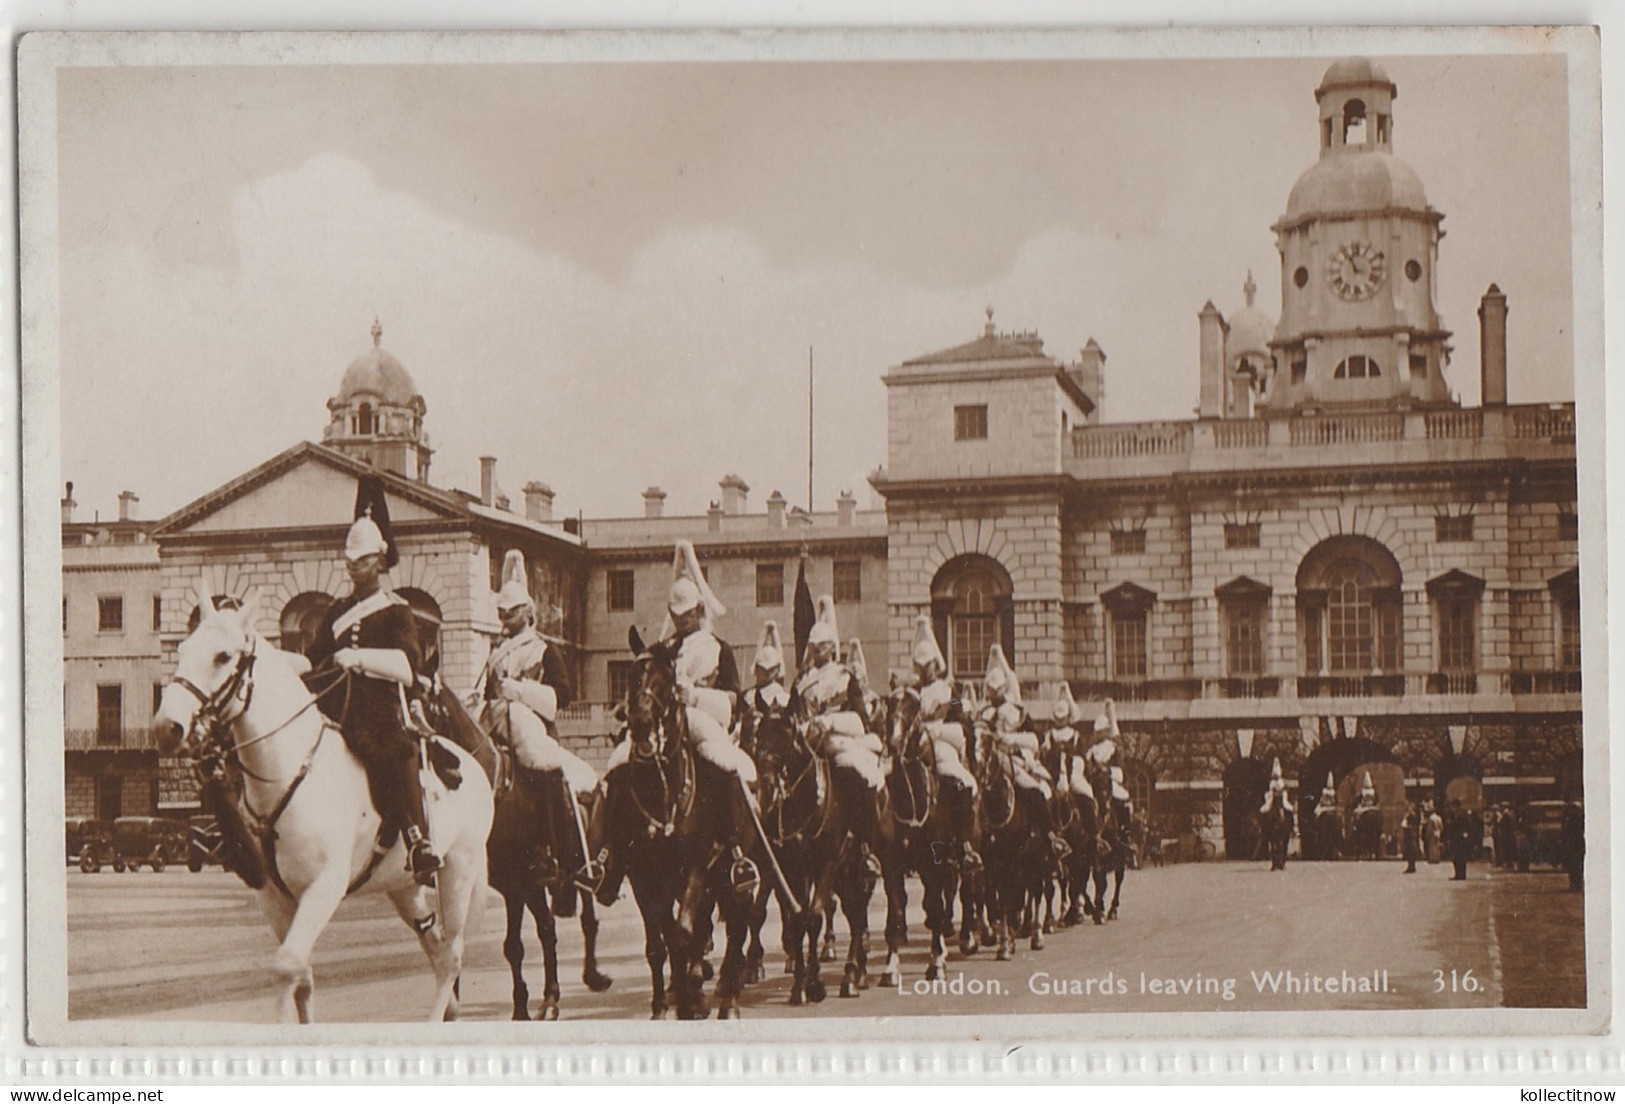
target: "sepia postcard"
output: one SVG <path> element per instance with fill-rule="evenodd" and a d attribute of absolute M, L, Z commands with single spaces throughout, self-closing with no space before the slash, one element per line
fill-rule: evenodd
<path fill-rule="evenodd" d="M 558 34 L 29 34 L 18 51 L 25 558 L 27 1039 L 36 1047 L 528 1047 L 1295 1038 L 1594 1037 L 1610 1031 L 1615 1001 L 1605 602 L 1600 43 L 1594 27 L 1283 31 Z"/>

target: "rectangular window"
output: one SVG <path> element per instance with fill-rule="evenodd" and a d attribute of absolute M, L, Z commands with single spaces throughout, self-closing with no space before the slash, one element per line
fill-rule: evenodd
<path fill-rule="evenodd" d="M 1473 540 L 1473 515 L 1461 515 L 1459 516 L 1436 516 L 1436 541 L 1441 542 L 1467 542 Z"/>
<path fill-rule="evenodd" d="M 760 563 L 756 565 L 755 582 L 755 604 L 759 607 L 776 607 L 784 605 L 784 565 L 780 563 Z"/>
<path fill-rule="evenodd" d="M 1558 519 L 1559 539 L 1568 542 L 1579 541 L 1579 529 L 1577 513 L 1564 511 L 1560 513 Z"/>
<path fill-rule="evenodd" d="M 1147 653 L 1147 614 L 1144 610 L 1132 613 L 1117 613 L 1112 616 L 1112 665 L 1113 677 L 1120 680 L 1141 679 L 1146 677 L 1148 668 Z"/>
<path fill-rule="evenodd" d="M 162 597 L 159 595 L 154 595 L 152 601 L 152 630 L 156 632 L 160 631 L 162 623 Z"/>
<path fill-rule="evenodd" d="M 96 795 L 96 810 L 98 818 L 110 822 L 122 815 L 122 776 L 115 774 L 98 776 L 95 783 Z"/>
<path fill-rule="evenodd" d="M 954 408 L 955 422 L 955 440 L 987 439 L 988 434 L 987 405 L 959 405 Z"/>
<path fill-rule="evenodd" d="M 1143 554 L 1146 550 L 1146 532 L 1142 529 L 1134 530 L 1115 530 L 1111 532 L 1111 551 L 1113 555 L 1132 555 Z"/>
<path fill-rule="evenodd" d="M 123 601 L 122 596 L 103 596 L 98 598 L 98 632 L 123 632 Z"/>
<path fill-rule="evenodd" d="M 835 561 L 833 571 L 833 597 L 837 604 L 862 601 L 861 569 L 862 565 L 860 561 Z"/>
<path fill-rule="evenodd" d="M 1573 597 L 1564 597 L 1559 603 L 1559 663 L 1562 670 L 1579 670 L 1581 666 L 1581 616 L 1577 592 Z"/>
<path fill-rule="evenodd" d="M 1295 356 L 1291 362 L 1290 368 L 1291 382 L 1296 385 L 1305 382 L 1307 371 L 1307 359 L 1302 356 Z"/>
<path fill-rule="evenodd" d="M 97 745 L 116 745 L 120 742 L 122 733 L 122 684 L 103 684 L 97 686 Z"/>
<path fill-rule="evenodd" d="M 1440 671 L 1448 672 L 1468 672 L 1476 670 L 1476 600 L 1463 596 L 1453 596 L 1439 600 L 1437 605 Z"/>
<path fill-rule="evenodd" d="M 1235 602 L 1226 608 L 1227 622 L 1226 630 L 1228 675 L 1232 677 L 1249 677 L 1262 675 L 1265 669 L 1264 634 L 1265 607 L 1261 602 Z"/>
<path fill-rule="evenodd" d="M 635 573 L 631 570 L 612 570 L 607 573 L 608 609 L 612 612 L 632 611 L 635 607 Z"/>
<path fill-rule="evenodd" d="M 634 661 L 622 660 L 613 660 L 608 663 L 608 689 L 610 702 L 622 702 L 627 700 L 632 692 L 636 666 Z"/>
<path fill-rule="evenodd" d="M 967 681 L 980 680 L 986 672 L 987 661 L 992 645 L 998 641 L 998 623 L 996 615 L 989 613 L 956 614 L 952 617 L 949 635 L 954 679 Z"/>
<path fill-rule="evenodd" d="M 1261 544 L 1261 524 L 1257 522 L 1247 523 L 1226 523 L 1224 527 L 1225 548 L 1230 549 L 1240 549 L 1259 548 Z"/>
<path fill-rule="evenodd" d="M 1425 378 L 1428 373 L 1428 362 L 1426 354 L 1409 354 L 1409 365 L 1411 376 L 1415 378 Z"/>

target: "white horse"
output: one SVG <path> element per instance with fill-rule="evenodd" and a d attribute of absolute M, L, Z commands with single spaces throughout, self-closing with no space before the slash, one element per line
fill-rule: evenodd
<path fill-rule="evenodd" d="M 373 853 L 381 819 L 370 798 L 364 769 L 323 715 L 299 677 L 302 658 L 277 650 L 254 631 L 259 595 L 254 591 L 240 610 L 215 609 L 205 586 L 200 604 L 206 615 L 179 648 L 176 674 L 164 688 L 155 720 L 163 753 L 174 754 L 198 732 L 228 728 L 244 778 L 245 819 L 263 835 L 274 832 L 274 875 L 259 892 L 260 904 L 280 944 L 272 963 L 279 985 L 278 1010 L 281 1021 L 311 1023 L 314 982 L 310 963 L 314 945 L 354 882 L 371 873 L 355 892 L 384 892 L 417 936 L 434 969 L 436 988 L 428 1020 L 454 1019 L 466 936 L 482 911 L 487 875 L 486 843 L 493 816 L 493 797 L 483 771 L 466 752 L 445 742 L 458 758 L 463 781 L 455 791 L 431 780 L 426 795 L 432 842 L 443 859 L 434 896 L 412 879 L 401 840 L 378 860 Z"/>

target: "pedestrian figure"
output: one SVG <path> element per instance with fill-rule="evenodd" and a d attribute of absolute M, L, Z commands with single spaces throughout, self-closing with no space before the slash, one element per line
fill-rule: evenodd
<path fill-rule="evenodd" d="M 1569 877 L 1569 886 L 1572 892 L 1583 890 L 1583 871 L 1585 847 L 1583 807 L 1577 802 L 1569 801 L 1564 807 L 1560 833 L 1560 846 L 1564 867 Z"/>
<path fill-rule="evenodd" d="M 1427 862 L 1433 866 L 1441 862 L 1444 825 L 1443 820 L 1435 806 L 1430 802 L 1424 804 L 1422 811 L 1424 848 Z"/>
<path fill-rule="evenodd" d="M 1421 817 L 1415 803 L 1409 803 L 1407 807 L 1405 816 L 1402 823 L 1402 856 L 1407 864 L 1403 874 L 1416 873 L 1416 865 L 1421 849 Z"/>
<path fill-rule="evenodd" d="M 1467 881 L 1467 865 L 1482 842 L 1482 825 L 1477 815 L 1462 805 L 1459 800 L 1451 800 L 1445 824 L 1445 847 L 1454 869 L 1452 880 Z"/>

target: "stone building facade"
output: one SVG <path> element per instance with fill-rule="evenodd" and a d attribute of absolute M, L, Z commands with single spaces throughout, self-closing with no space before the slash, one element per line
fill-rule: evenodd
<path fill-rule="evenodd" d="M 980 339 L 898 365 L 888 372 L 889 460 L 875 484 L 887 500 L 891 656 L 905 656 L 916 616 L 931 614 L 957 677 L 978 677 L 992 642 L 1002 643 L 1032 699 L 1050 699 L 1064 679 L 1080 702 L 1117 701 L 1131 789 L 1156 830 L 1170 836 L 1190 829 L 1237 852 L 1248 847 L 1245 809 L 1255 807 L 1277 756 L 1311 811 L 1328 776 L 1345 788 L 1371 768 L 1391 782 L 1395 823 L 1405 800 L 1460 796 L 1471 804 L 1578 792 L 1581 764 L 1577 496 L 1573 405 L 1506 405 L 1506 297 L 1492 285 L 1480 305 L 1483 407 L 1460 408 L 1445 383 L 1449 336 L 1432 305 L 1440 220 L 1415 173 L 1391 152 L 1393 86 L 1379 66 L 1359 59 L 1334 64 L 1318 90 L 1322 154 L 1294 187 L 1276 233 L 1282 260 L 1283 311 L 1273 323 L 1253 304 L 1254 282 L 1231 322 L 1210 302 L 1199 311 L 1196 420 L 1103 424 L 1102 353 L 1092 341 L 1076 364 L 1049 358 L 1034 334 L 999 334 L 989 319 Z"/>

